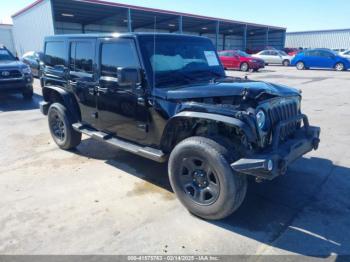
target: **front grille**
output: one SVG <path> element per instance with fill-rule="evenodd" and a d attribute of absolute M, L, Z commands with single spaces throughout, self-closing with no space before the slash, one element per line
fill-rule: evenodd
<path fill-rule="evenodd" d="M 275 127 L 279 122 L 291 119 L 299 114 L 298 103 L 297 101 L 293 100 L 289 101 L 285 101 L 278 103 L 270 108 L 268 114 L 273 127 Z M 291 136 L 300 126 L 300 121 L 294 121 L 281 128 L 280 139 L 282 141 Z"/>
<path fill-rule="evenodd" d="M 23 75 L 22 74 L 19 70 L 11 69 L 13 70 L 0 70 L 0 80 L 6 80 L 13 79 L 22 78 Z"/>

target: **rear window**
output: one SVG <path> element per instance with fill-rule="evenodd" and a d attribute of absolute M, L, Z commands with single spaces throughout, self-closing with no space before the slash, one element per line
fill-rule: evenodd
<path fill-rule="evenodd" d="M 45 52 L 45 64 L 52 67 L 63 66 L 65 65 L 65 43 L 63 42 L 48 42 L 46 43 Z"/>

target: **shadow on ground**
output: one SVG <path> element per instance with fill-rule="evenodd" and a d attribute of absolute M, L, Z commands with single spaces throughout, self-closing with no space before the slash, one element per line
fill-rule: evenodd
<path fill-rule="evenodd" d="M 290 252 L 305 255 L 319 257 L 329 257 L 332 253 L 343 254 L 348 252 L 350 243 L 346 243 L 337 228 L 329 227 L 330 223 L 342 223 L 346 229 L 350 228 L 350 222 L 347 226 L 344 221 L 349 221 L 350 213 L 350 204 L 345 200 L 348 210 L 343 210 L 343 205 L 333 205 L 333 201 L 337 201 L 338 189 L 333 184 L 342 183 L 346 191 L 350 183 L 350 169 L 348 168 L 334 165 L 330 160 L 318 158 L 302 158 L 292 165 L 287 174 L 272 181 L 258 184 L 251 179 L 246 199 L 241 207 L 232 216 L 220 221 L 208 221 L 208 222 L 225 229 L 266 244 L 267 248 L 271 246 Z M 167 174 L 167 165 L 154 162 L 119 150 L 91 139 L 86 139 L 79 147 L 76 153 L 86 157 L 105 160 L 109 164 L 130 174 L 172 192 Z M 345 174 L 341 178 L 333 177 L 334 170 L 339 175 Z M 350 197 L 350 192 L 345 191 L 345 198 Z M 330 192 L 322 193 L 324 186 Z M 287 232 L 290 237 L 284 238 L 283 233 Z M 324 185 L 331 183 L 328 187 Z M 344 216 L 345 220 L 339 218 Z"/>
<path fill-rule="evenodd" d="M 39 103 L 42 99 L 42 96 L 38 95 L 39 94 L 34 94 L 32 99 L 30 100 L 24 100 L 21 94 L 1 94 L 0 97 L 0 112 L 19 111 L 31 110 L 40 108 L 39 107 Z"/>

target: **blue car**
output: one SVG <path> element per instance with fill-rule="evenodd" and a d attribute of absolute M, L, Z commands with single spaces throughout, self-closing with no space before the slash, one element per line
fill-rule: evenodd
<path fill-rule="evenodd" d="M 350 69 L 350 60 L 346 58 L 341 56 L 335 52 L 329 49 L 309 49 L 311 50 L 306 50 L 297 54 L 291 61 L 291 65 L 296 66 L 297 70 L 302 70 L 312 68 L 331 68 L 337 71 L 342 71 Z"/>

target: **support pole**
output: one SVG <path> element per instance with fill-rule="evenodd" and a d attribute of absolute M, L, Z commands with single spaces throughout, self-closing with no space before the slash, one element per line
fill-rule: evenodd
<path fill-rule="evenodd" d="M 179 26 L 178 24 L 179 29 L 179 31 L 178 29 L 179 34 L 183 34 L 183 17 L 181 16 L 179 16 Z"/>
<path fill-rule="evenodd" d="M 217 21 L 216 26 L 216 39 L 215 37 L 216 41 L 216 48 L 218 51 L 218 43 L 219 39 L 220 27 L 220 21 Z"/>
<path fill-rule="evenodd" d="M 132 32 L 132 21 L 131 14 L 131 10 L 129 7 L 127 13 L 127 19 L 128 17 L 127 21 L 128 19 L 128 32 Z"/>
<path fill-rule="evenodd" d="M 243 36 L 243 51 L 246 51 L 247 49 L 247 26 L 248 28 L 247 23 L 244 27 Z"/>
<path fill-rule="evenodd" d="M 266 34 L 266 49 L 269 45 L 269 27 L 267 27 Z"/>

